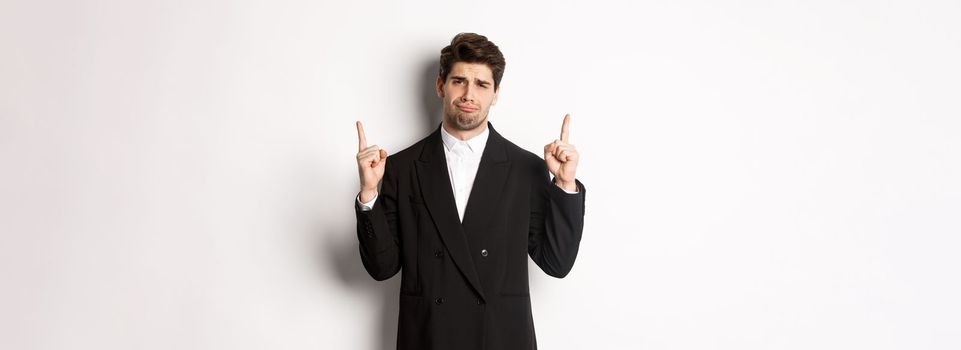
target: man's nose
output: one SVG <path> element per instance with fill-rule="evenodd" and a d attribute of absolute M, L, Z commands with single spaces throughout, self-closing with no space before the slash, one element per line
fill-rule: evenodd
<path fill-rule="evenodd" d="M 474 88 L 471 87 L 468 83 L 464 91 L 463 95 L 461 97 L 461 101 L 464 102 L 469 102 L 467 101 L 473 102 L 474 100 Z"/>

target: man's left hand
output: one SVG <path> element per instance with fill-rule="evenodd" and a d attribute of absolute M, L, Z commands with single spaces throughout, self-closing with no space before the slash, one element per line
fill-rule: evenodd
<path fill-rule="evenodd" d="M 568 138 L 570 119 L 570 114 L 566 114 L 564 118 L 561 131 L 560 138 L 545 146 L 544 149 L 544 156 L 547 167 L 550 172 L 555 178 L 555 184 L 560 187 L 570 192 L 576 192 L 577 188 L 575 180 L 576 169 L 579 159 L 579 155 L 574 146 L 568 142 Z"/>

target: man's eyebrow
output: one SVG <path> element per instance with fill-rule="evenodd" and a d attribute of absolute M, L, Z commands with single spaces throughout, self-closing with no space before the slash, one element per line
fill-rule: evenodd
<path fill-rule="evenodd" d="M 465 81 L 469 79 L 465 76 L 453 75 L 448 78 L 455 80 L 461 80 Z M 483 79 L 477 78 L 475 78 L 475 82 L 479 84 L 486 84 L 490 86 L 491 82 Z"/>

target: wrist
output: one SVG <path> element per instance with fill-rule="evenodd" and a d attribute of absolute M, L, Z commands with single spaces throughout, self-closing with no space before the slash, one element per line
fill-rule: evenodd
<path fill-rule="evenodd" d="M 576 181 L 563 181 L 559 179 L 555 178 L 554 182 L 556 186 L 557 186 L 569 192 L 576 192 L 577 188 Z"/>
<path fill-rule="evenodd" d="M 362 189 L 359 195 L 359 198 L 362 203 L 364 203 L 368 202 L 378 195 L 378 193 L 376 188 L 372 189 Z"/>

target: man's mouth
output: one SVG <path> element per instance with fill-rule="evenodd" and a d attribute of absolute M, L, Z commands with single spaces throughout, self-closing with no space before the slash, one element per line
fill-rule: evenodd
<path fill-rule="evenodd" d="M 457 105 L 457 108 L 464 112 L 474 112 L 478 110 L 478 108 L 468 105 Z"/>

